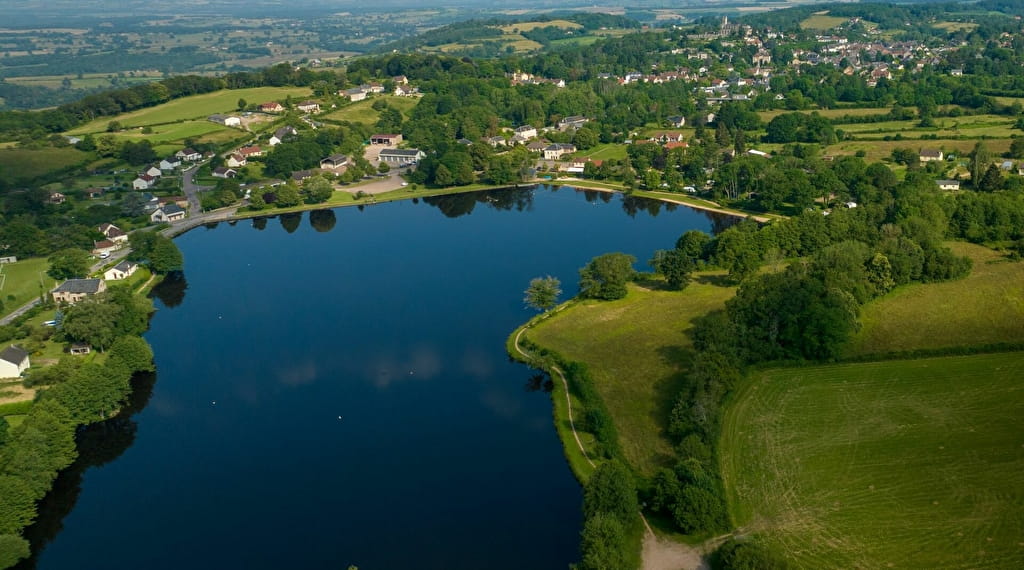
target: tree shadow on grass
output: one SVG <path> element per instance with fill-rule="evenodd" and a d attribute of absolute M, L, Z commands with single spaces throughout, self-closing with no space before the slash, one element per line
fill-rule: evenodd
<path fill-rule="evenodd" d="M 694 281 L 697 283 L 722 287 L 727 287 L 733 285 L 733 283 L 726 274 L 717 274 L 713 275 L 705 274 L 697 275 Z"/>
<path fill-rule="evenodd" d="M 665 363 L 675 368 L 676 372 L 658 379 L 653 384 L 655 399 L 651 414 L 651 418 L 658 427 L 659 436 L 675 446 L 667 432 L 671 412 L 680 393 L 686 385 L 686 378 L 688 369 L 695 355 L 694 351 L 690 348 L 677 345 L 666 345 L 655 349 L 659 356 Z M 656 460 L 659 465 L 669 467 L 673 465 L 677 458 L 673 455 L 659 454 Z"/>

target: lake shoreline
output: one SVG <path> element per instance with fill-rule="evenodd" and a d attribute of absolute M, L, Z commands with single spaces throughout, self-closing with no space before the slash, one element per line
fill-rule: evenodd
<path fill-rule="evenodd" d="M 456 188 L 425 190 L 410 190 L 408 195 L 396 195 L 390 196 L 378 194 L 352 202 L 336 203 L 306 204 L 290 208 L 272 209 L 264 211 L 250 211 L 240 212 L 240 206 L 233 206 L 210 212 L 210 217 L 202 219 L 191 218 L 178 225 L 173 225 L 165 229 L 166 235 L 173 238 L 184 234 L 200 226 L 217 223 L 317 210 L 354 207 L 362 207 L 421 198 L 470 193 L 543 186 L 562 187 L 626 195 L 625 190 L 555 180 L 537 180 L 514 185 L 476 186 L 468 189 Z M 667 196 L 661 193 L 646 191 L 635 191 L 635 196 L 688 207 L 695 210 L 710 212 L 740 218 L 749 218 L 761 223 L 768 222 L 775 218 L 763 215 L 728 209 L 715 203 L 703 204 L 686 201 L 680 198 Z"/>

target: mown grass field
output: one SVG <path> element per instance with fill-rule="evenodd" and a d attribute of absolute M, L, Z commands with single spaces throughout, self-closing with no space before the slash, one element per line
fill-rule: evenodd
<path fill-rule="evenodd" d="M 70 147 L 65 148 L 48 148 L 34 149 L 12 148 L 0 149 L 0 178 L 11 181 L 38 177 L 53 171 L 85 163 L 93 159 L 95 155 Z"/>
<path fill-rule="evenodd" d="M 106 131 L 107 125 L 112 121 L 118 121 L 125 127 L 137 127 L 182 121 L 193 119 L 204 119 L 211 114 L 232 112 L 236 110 L 239 99 L 244 99 L 248 102 L 254 104 L 284 99 L 289 96 L 296 100 L 311 96 L 311 90 L 306 87 L 259 87 L 246 89 L 226 90 L 177 99 L 157 106 L 134 111 L 113 117 L 104 117 L 71 130 L 68 134 L 102 133 Z"/>
<path fill-rule="evenodd" d="M 627 155 L 627 145 L 608 143 L 606 144 L 600 144 L 590 149 L 576 153 L 574 156 L 581 158 L 588 158 L 593 160 L 624 159 Z"/>
<path fill-rule="evenodd" d="M 1014 118 L 996 115 L 974 115 L 970 116 L 935 118 L 935 127 L 920 127 L 917 119 L 898 121 L 888 121 L 873 123 L 857 123 L 845 124 L 838 127 L 844 131 L 862 138 L 878 138 L 899 133 L 906 137 L 910 133 L 934 135 L 943 138 L 948 138 L 960 136 L 974 138 L 986 136 L 993 138 L 1008 138 L 1019 131 L 1013 128 Z"/>
<path fill-rule="evenodd" d="M 556 20 L 558 19 L 544 22 L 537 21 L 531 22 L 521 22 L 498 27 L 504 34 L 517 34 L 523 32 L 529 32 L 539 28 L 552 27 L 557 27 L 562 29 L 573 30 L 584 27 L 580 24 L 566 20 Z"/>
<path fill-rule="evenodd" d="M 844 355 L 850 357 L 883 353 L 1002 343 L 1024 343 L 1024 262 L 1011 262 L 997 252 L 981 246 L 965 243 L 952 243 L 951 248 L 959 255 L 968 255 L 973 261 L 972 273 L 964 279 L 949 282 L 903 286 L 883 297 L 867 304 L 862 310 L 861 319 L 862 327 L 851 341 Z"/>
<path fill-rule="evenodd" d="M 978 140 L 966 139 L 952 139 L 920 140 L 916 138 L 905 138 L 901 140 L 860 140 L 846 141 L 827 147 L 825 154 L 838 155 L 852 155 L 861 150 L 865 152 L 865 160 L 869 162 L 876 161 L 891 157 L 892 151 L 897 148 L 908 148 L 914 150 L 918 150 L 922 148 L 942 149 L 946 152 L 954 151 L 960 155 L 964 155 L 973 149 Z M 1009 139 L 997 140 L 985 140 L 986 147 L 994 154 L 999 155 L 1008 151 L 1011 142 Z"/>
<path fill-rule="evenodd" d="M 806 114 L 815 113 L 827 118 L 840 118 L 846 116 L 856 117 L 878 115 L 884 115 L 890 112 L 890 108 L 833 108 L 831 109 L 813 109 L 798 111 Z M 794 111 L 783 109 L 776 109 L 774 110 L 757 112 L 760 118 L 766 123 L 775 117 L 782 114 L 795 112 Z"/>
<path fill-rule="evenodd" d="M 390 95 L 377 95 L 377 96 L 345 106 L 323 117 L 328 120 L 358 122 L 369 125 L 375 124 L 380 116 L 379 112 L 372 108 L 373 103 L 380 100 L 386 101 L 388 105 L 401 111 L 404 117 L 408 118 L 412 110 L 419 101 L 419 97 L 405 97 Z"/>
<path fill-rule="evenodd" d="M 801 29 L 810 30 L 828 30 L 846 22 L 848 18 L 829 16 L 827 11 L 816 13 L 807 18 L 800 23 Z"/>
<path fill-rule="evenodd" d="M 46 258 L 39 258 L 24 258 L 13 264 L 9 263 L 0 264 L 0 281 L 4 282 L 0 290 L 0 297 L 3 301 L 4 307 L 0 314 L 6 315 L 33 299 L 39 296 L 41 280 L 45 291 L 49 291 L 55 287 L 56 281 L 45 274 L 49 267 L 49 263 Z"/>
<path fill-rule="evenodd" d="M 642 474 L 651 475 L 660 467 L 671 466 L 674 456 L 670 442 L 664 434 L 670 410 L 679 391 L 686 367 L 693 355 L 691 341 L 686 332 L 692 328 L 694 319 L 724 306 L 725 301 L 734 295 L 735 289 L 715 284 L 721 279 L 721 273 L 702 273 L 683 291 L 654 290 L 631 285 L 627 298 L 611 302 L 585 301 L 568 308 L 527 332 L 528 339 L 569 359 L 586 363 L 615 423 L 623 451 L 628 461 Z"/>
<path fill-rule="evenodd" d="M 174 142 L 180 142 L 188 138 L 194 138 L 206 140 L 216 139 L 218 135 L 223 133 L 228 138 L 233 138 L 239 135 L 238 131 L 206 120 L 197 120 L 153 126 L 151 134 L 143 134 L 140 129 L 119 132 L 115 136 L 135 142 L 144 139 L 150 141 L 154 146 Z"/>
<path fill-rule="evenodd" d="M 733 396 L 725 412 L 720 448 L 722 469 L 734 523 L 743 531 L 759 535 L 770 548 L 804 568 L 1022 568 L 1024 564 L 1024 418 L 1024 353 L 999 354 L 767 370 L 750 377 Z"/>

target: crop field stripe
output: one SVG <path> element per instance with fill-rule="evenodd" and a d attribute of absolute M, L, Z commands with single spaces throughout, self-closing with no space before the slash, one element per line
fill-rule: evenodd
<path fill-rule="evenodd" d="M 1024 417 L 1024 352 L 984 355 L 770 370 L 755 374 L 735 394 L 724 415 L 721 459 L 733 520 L 745 531 L 760 534 L 768 544 L 805 568 L 866 567 L 1023 567 L 1024 559 L 1024 431 L 1020 418 Z"/>

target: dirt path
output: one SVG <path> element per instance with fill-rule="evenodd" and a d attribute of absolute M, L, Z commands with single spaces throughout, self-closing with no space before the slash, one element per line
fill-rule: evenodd
<path fill-rule="evenodd" d="M 699 548 L 658 537 L 648 523 L 645 517 L 640 513 L 645 529 L 642 551 L 642 570 L 707 570 L 709 567 L 703 556 L 706 547 L 715 543 L 719 539 L 711 539 Z M 566 396 L 569 422 L 575 440 L 582 454 L 591 467 L 596 467 L 594 462 L 590 459 L 575 428 L 572 405 L 566 378 L 560 369 L 552 367 L 551 371 L 561 379 Z M 513 344 L 516 351 L 526 359 L 530 356 L 520 347 L 520 338 L 530 326 L 525 326 L 519 330 L 514 339 Z"/>

